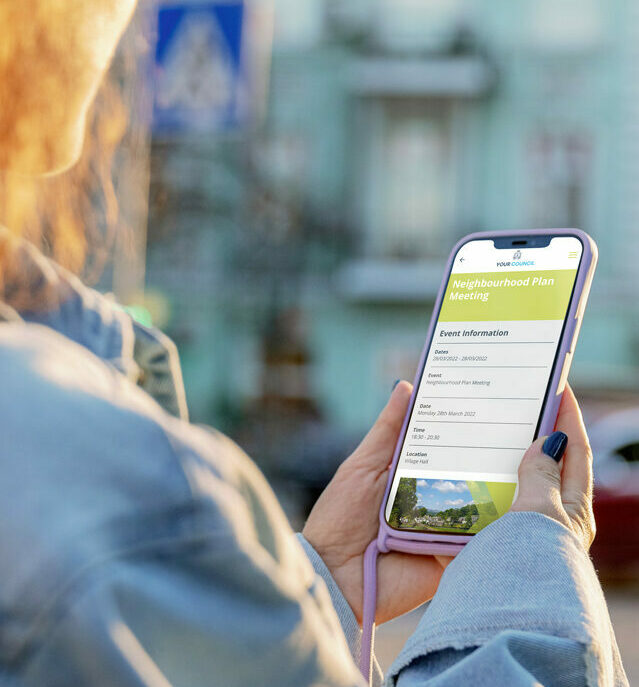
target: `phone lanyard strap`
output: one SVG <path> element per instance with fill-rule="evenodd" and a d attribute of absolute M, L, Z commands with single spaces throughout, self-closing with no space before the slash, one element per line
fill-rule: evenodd
<path fill-rule="evenodd" d="M 363 568 L 363 595 L 362 632 L 360 662 L 360 671 L 369 685 L 371 683 L 377 595 L 377 561 L 379 553 L 386 553 L 390 551 L 395 551 L 420 555 L 441 555 L 454 556 L 463 549 L 464 543 L 425 541 L 415 541 L 391 537 L 379 536 L 368 545 L 364 555 Z"/>
<path fill-rule="evenodd" d="M 372 663 L 375 627 L 375 621 L 377 594 L 377 560 L 379 552 L 378 541 L 376 537 L 368 546 L 364 554 L 363 571 L 363 596 L 362 629 L 360 664 L 360 670 L 366 681 L 370 686 L 372 671 Z"/>

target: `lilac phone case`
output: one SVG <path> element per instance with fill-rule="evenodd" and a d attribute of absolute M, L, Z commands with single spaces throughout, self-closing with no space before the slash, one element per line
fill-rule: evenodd
<path fill-rule="evenodd" d="M 370 683 L 377 593 L 377 557 L 379 552 L 397 551 L 418 554 L 456 555 L 473 536 L 447 535 L 424 532 L 404 532 L 393 529 L 387 525 L 384 514 L 397 463 L 427 356 L 446 286 L 443 281 L 436 299 L 432 317 L 414 383 L 413 391 L 394 454 L 388 481 L 379 514 L 380 524 L 377 538 L 370 543 L 365 553 L 363 567 L 363 611 L 360 668 L 365 679 Z M 462 245 L 472 240 L 509 236 L 540 235 L 550 234 L 578 237 L 583 245 L 583 253 L 575 282 L 574 293 L 569 309 L 565 327 L 559 346 L 556 365 L 552 373 L 547 402 L 540 423 L 539 434 L 544 435 L 553 431 L 561 399 L 569 370 L 597 260 L 597 246 L 585 232 L 575 229 L 538 229 L 518 232 L 511 231 L 476 233 L 466 236 L 455 245 L 448 259 L 445 274 L 450 274 L 454 257 Z"/>
<path fill-rule="evenodd" d="M 566 325 L 559 347 L 556 366 L 552 373 L 547 403 L 541 419 L 539 434 L 544 435 L 553 431 L 561 399 L 569 370 L 597 260 L 597 247 L 593 240 L 583 231 L 576 229 L 537 229 L 517 232 L 510 231 L 473 233 L 461 239 L 453 248 L 446 265 L 445 274 L 449 275 L 455 256 L 463 244 L 473 240 L 508 236 L 551 235 L 577 236 L 583 244 L 583 253 L 575 283 L 574 294 L 570 306 Z M 425 345 L 420 359 L 409 406 L 395 450 L 387 484 L 379 516 L 380 524 L 376 547 L 382 553 L 390 550 L 420 554 L 435 554 L 456 555 L 473 536 L 435 534 L 426 532 L 420 533 L 399 531 L 388 526 L 385 520 L 384 513 L 400 452 L 433 334 L 447 282 L 442 281 L 435 303 Z"/>

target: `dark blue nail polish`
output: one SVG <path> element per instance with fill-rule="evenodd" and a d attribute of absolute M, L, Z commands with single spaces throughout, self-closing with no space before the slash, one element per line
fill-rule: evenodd
<path fill-rule="evenodd" d="M 401 380 L 400 379 L 396 379 L 392 387 L 392 391 L 394 391 L 394 390 Z"/>
<path fill-rule="evenodd" d="M 560 431 L 555 431 L 545 439 L 542 449 L 543 453 L 547 455 L 557 462 L 561 460 L 567 446 L 568 438 L 566 434 Z"/>

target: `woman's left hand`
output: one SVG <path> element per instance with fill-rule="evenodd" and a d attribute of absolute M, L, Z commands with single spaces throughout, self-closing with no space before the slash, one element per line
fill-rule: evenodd
<path fill-rule="evenodd" d="M 406 381 L 398 384 L 373 427 L 355 451 L 339 468 L 334 477 L 316 503 L 302 533 L 322 558 L 361 625 L 363 590 L 363 557 L 368 544 L 378 535 L 379 511 L 389 473 L 389 467 L 413 387 Z M 380 555 L 378 562 L 378 594 L 376 620 L 379 624 L 405 613 L 431 598 L 435 593 L 444 569 L 452 558 L 443 556 L 412 555 L 395 552 Z"/>

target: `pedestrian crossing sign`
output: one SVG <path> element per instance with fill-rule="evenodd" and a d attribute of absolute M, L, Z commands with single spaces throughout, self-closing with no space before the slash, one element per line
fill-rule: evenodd
<path fill-rule="evenodd" d="M 157 40 L 155 52 L 154 95 L 154 131 L 162 133 L 186 133 L 190 131 L 219 131 L 237 127 L 243 121 L 244 91 L 243 56 L 242 39 L 245 9 L 243 1 L 219 1 L 160 5 L 157 20 Z"/>

